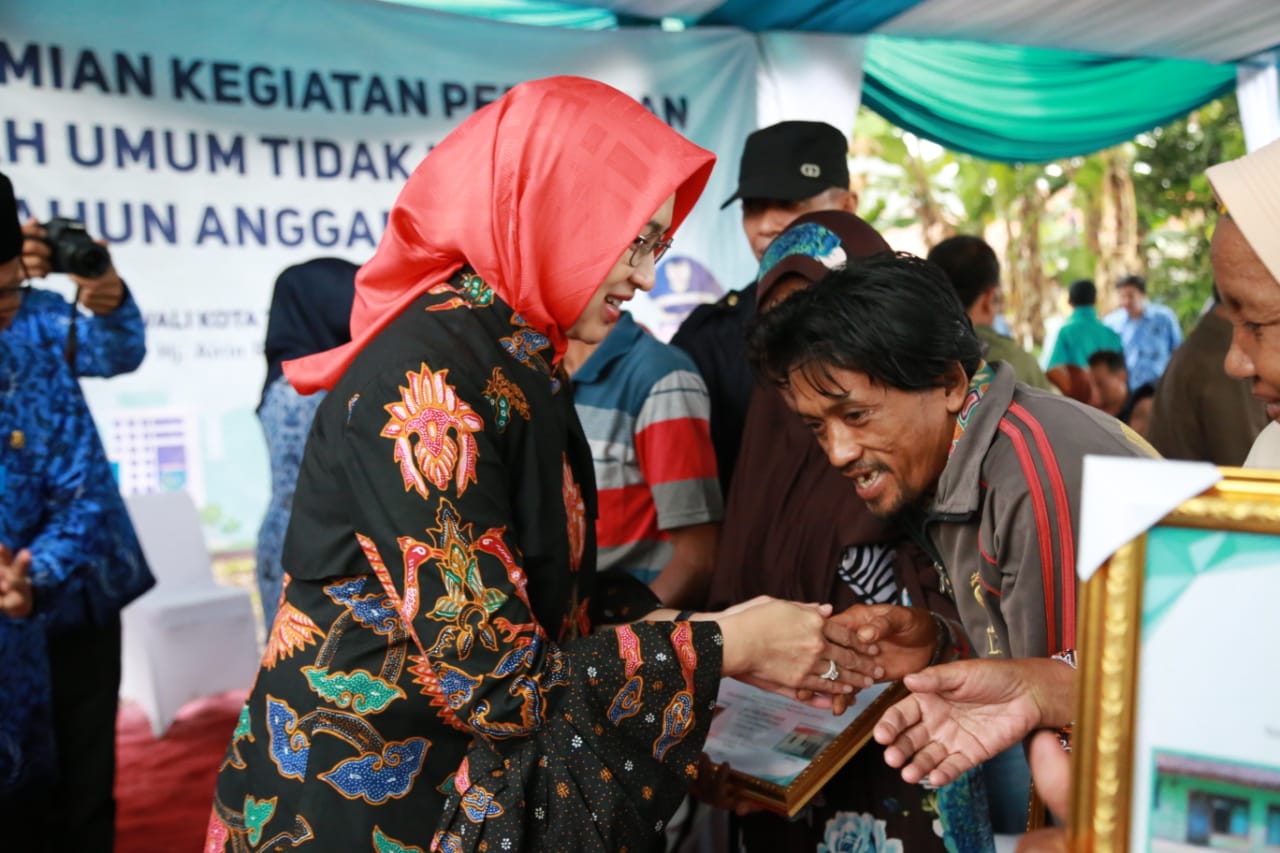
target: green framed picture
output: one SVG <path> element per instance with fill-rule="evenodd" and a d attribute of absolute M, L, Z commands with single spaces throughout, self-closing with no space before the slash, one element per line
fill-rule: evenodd
<path fill-rule="evenodd" d="M 1079 650 L 1081 686 L 1077 720 L 1071 829 L 1073 849 L 1103 851 L 1280 850 L 1280 475 L 1227 469 L 1215 487 L 1187 501 L 1119 549 L 1085 586 Z"/>

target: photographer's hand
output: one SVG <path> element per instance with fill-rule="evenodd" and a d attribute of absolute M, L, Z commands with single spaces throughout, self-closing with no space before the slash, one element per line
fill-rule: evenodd
<path fill-rule="evenodd" d="M 69 275 L 80 289 L 80 303 L 87 309 L 96 315 L 104 315 L 112 313 L 123 303 L 125 296 L 124 284 L 112 264 L 104 274 L 95 278 L 86 278 L 74 275 Z M 98 244 L 106 246 L 106 242 L 99 239 Z"/>
<path fill-rule="evenodd" d="M 24 237 L 22 248 L 22 262 L 28 278 L 43 278 L 50 274 L 52 267 L 52 251 L 46 240 L 46 232 L 35 218 L 30 218 L 20 226 Z"/>
<path fill-rule="evenodd" d="M 103 275 L 93 278 L 86 278 L 74 275 L 69 276 L 80 289 L 80 303 L 88 310 L 97 315 L 111 314 L 123 303 L 125 296 L 124 284 L 115 270 L 111 265 Z M 24 237 L 22 249 L 22 262 L 28 278 L 44 278 L 52 272 L 52 250 L 46 239 L 46 232 L 36 219 L 30 218 L 21 226 Z M 98 245 L 107 246 L 106 241 L 98 240 Z"/>

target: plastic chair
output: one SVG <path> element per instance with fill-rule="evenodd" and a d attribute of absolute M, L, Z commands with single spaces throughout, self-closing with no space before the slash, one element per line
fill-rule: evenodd
<path fill-rule="evenodd" d="M 126 504 L 144 553 L 158 584 L 122 612 L 123 642 L 123 669 L 120 696 L 137 701 L 146 713 L 156 737 L 162 737 L 183 705 L 190 700 L 252 685 L 259 663 L 255 618 L 249 591 L 216 584 L 197 509 L 186 491 L 172 491 L 126 497 Z"/>

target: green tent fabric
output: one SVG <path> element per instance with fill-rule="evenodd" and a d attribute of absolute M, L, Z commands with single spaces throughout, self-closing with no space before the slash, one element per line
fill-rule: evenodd
<path fill-rule="evenodd" d="M 1116 58 L 1082 53 L 967 42 L 922 40 L 870 35 L 864 62 L 863 103 L 900 127 L 950 148 L 988 159 L 1012 162 L 1039 162 L 1089 153 L 1131 139 L 1137 134 L 1177 118 L 1200 105 L 1235 88 L 1236 66 L 1194 61 Z"/>
<path fill-rule="evenodd" d="M 894 124 L 941 145 L 987 159 L 1014 162 L 1040 162 L 1089 153 L 1129 140 L 1139 133 L 1181 117 L 1194 108 L 1235 88 L 1236 65 L 1176 59 L 1128 58 L 1039 48 L 950 40 L 928 40 L 870 34 L 865 54 L 862 102 Z M 709 22 L 748 25 L 750 30 L 838 23 L 842 32 L 859 32 L 916 0 L 857 1 L 846 4 L 821 3 L 775 4 L 754 0 L 725 0 L 703 18 Z M 585 2 L 543 0 L 391 0 L 399 3 L 516 23 L 582 29 L 610 29 L 633 20 Z"/>

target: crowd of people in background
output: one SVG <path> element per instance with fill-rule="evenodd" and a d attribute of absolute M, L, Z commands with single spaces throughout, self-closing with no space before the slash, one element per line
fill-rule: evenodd
<path fill-rule="evenodd" d="M 522 83 L 439 143 L 401 192 L 376 255 L 365 264 L 315 258 L 280 272 L 271 298 L 260 414 L 269 451 L 272 497 L 258 537 L 257 576 L 268 648 L 217 780 L 206 850 L 279 850 L 309 841 L 326 850 L 854 850 L 849 815 L 885 849 L 979 851 L 1027 827 L 1034 775 L 1056 821 L 1065 818 L 1064 757 L 1074 711 L 1078 594 L 1074 560 L 1085 454 L 1157 457 L 1279 468 L 1280 365 L 1280 265 L 1270 212 L 1240 188 L 1280 173 L 1276 145 L 1208 173 L 1226 210 L 1214 236 L 1215 297 L 1187 334 L 1136 273 L 1112 282 L 1117 304 L 1099 307 L 1096 282 L 1081 278 L 1066 289 L 1071 311 L 1037 356 L 1004 332 L 1000 258 L 980 234 L 946 238 L 921 258 L 902 254 L 857 214 L 844 134 L 824 122 L 783 121 L 744 139 L 733 196 L 759 273 L 741 289 L 693 310 L 668 345 L 624 310 L 635 293 L 653 289 L 656 266 L 703 189 L 715 159 L 612 88 L 577 77 Z M 29 282 L 59 270 L 43 225 L 18 222 L 12 187 L 0 176 L 0 652 L 10 662 L 0 694 L 0 813 L 21 850 L 111 850 L 114 723 L 120 676 L 120 610 L 153 584 L 76 379 L 134 371 L 146 352 L 142 314 L 114 266 L 75 276 L 75 304 Z M 872 741 L 791 821 L 748 805 L 701 756 L 722 676 L 837 709 L 872 682 L 903 681 L 911 694 L 886 713 Z M 1065 849 L 1058 831 L 1024 837 L 1023 849 Z M 977 741 L 953 740 L 956 721 L 977 721 Z M 605 143 L 624 153 L 603 162 L 589 153 Z"/>

